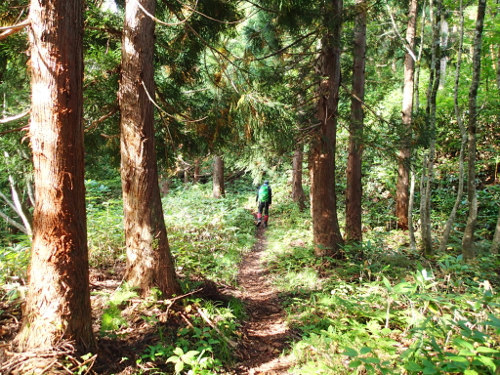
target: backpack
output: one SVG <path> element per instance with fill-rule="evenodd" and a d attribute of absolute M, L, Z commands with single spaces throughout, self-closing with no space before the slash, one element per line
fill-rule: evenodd
<path fill-rule="evenodd" d="M 258 197 L 260 202 L 268 202 L 269 200 L 269 186 L 264 184 L 264 185 L 261 186 L 258 193 Z"/>

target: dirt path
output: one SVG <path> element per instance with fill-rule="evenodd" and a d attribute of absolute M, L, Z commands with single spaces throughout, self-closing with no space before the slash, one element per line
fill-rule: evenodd
<path fill-rule="evenodd" d="M 266 374 L 270 375 L 277 374 L 286 374 L 290 364 L 288 358 L 280 355 L 288 342 L 291 334 L 284 320 L 285 315 L 280 305 L 276 290 L 272 287 L 268 272 L 263 264 L 262 257 L 266 248 L 265 229 L 259 228 L 257 236 L 257 243 L 251 252 L 243 259 L 239 273 L 239 284 L 243 290 L 240 296 L 245 303 L 250 318 L 242 327 L 243 334 L 239 344 L 239 349 L 242 359 L 236 370 L 236 374 L 246 374 L 251 375 Z"/>

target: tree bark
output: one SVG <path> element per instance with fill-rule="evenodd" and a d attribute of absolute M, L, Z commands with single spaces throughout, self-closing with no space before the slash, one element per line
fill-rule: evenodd
<path fill-rule="evenodd" d="M 36 203 L 34 212 L 32 254 L 29 275 L 29 286 L 23 317 L 23 325 L 16 339 L 20 350 L 51 350 L 64 340 L 72 340 L 82 353 L 96 348 L 92 329 L 89 284 L 84 177 L 84 156 L 82 114 L 83 46 L 83 5 L 82 1 L 48 0 L 43 2 L 33 0 L 30 7 L 31 29 L 30 33 L 32 98 L 30 130 L 36 193 Z"/>
<path fill-rule="evenodd" d="M 303 169 L 302 165 L 303 163 L 303 146 L 301 143 L 297 143 L 296 148 L 294 152 L 293 160 L 292 191 L 292 197 L 293 201 L 297 203 L 299 207 L 300 211 L 302 211 L 305 209 L 305 205 L 306 197 L 303 188 L 302 179 Z"/>
<path fill-rule="evenodd" d="M 365 82 L 366 27 L 366 0 L 356 0 L 356 5 L 358 12 L 355 21 L 354 31 L 353 66 L 353 96 L 351 96 L 351 120 L 349 126 L 349 139 L 347 169 L 346 210 L 346 227 L 345 231 L 347 241 L 362 242 L 362 161 L 363 139 L 364 115 L 362 104 L 364 100 Z"/>
<path fill-rule="evenodd" d="M 119 90 L 119 97 L 121 117 L 121 171 L 124 211 L 124 221 L 127 255 L 127 267 L 125 277 L 129 284 L 137 288 L 145 295 L 155 286 L 166 296 L 174 295 L 180 291 L 175 272 L 174 264 L 170 251 L 160 197 L 154 139 L 154 107 L 149 98 L 154 92 L 153 63 L 154 39 L 154 22 L 139 7 L 138 2 L 153 15 L 156 4 L 155 0 L 127 0 L 122 45 L 122 55 L 121 78 Z"/>
<path fill-rule="evenodd" d="M 402 121 L 403 127 L 400 142 L 400 148 L 398 154 L 398 175 L 396 189 L 396 216 L 398 221 L 397 226 L 403 230 L 408 230 L 408 217 L 409 197 L 408 193 L 409 185 L 410 161 L 411 151 L 412 125 L 413 97 L 415 62 L 411 53 L 407 51 L 405 55 L 404 64 L 404 81 L 403 92 L 402 115 Z M 415 38 L 417 19 L 417 0 L 410 0 L 409 6 L 406 36 L 406 41 L 411 51 L 414 51 L 415 45 Z"/>
<path fill-rule="evenodd" d="M 495 230 L 493 240 L 492 239 L 491 252 L 493 254 L 498 254 L 500 249 L 500 210 L 499 210 L 496 227 Z"/>
<path fill-rule="evenodd" d="M 410 249 L 414 250 L 416 249 L 416 245 L 415 232 L 413 222 L 413 211 L 415 196 L 415 172 L 412 170 L 410 170 L 410 193 L 409 197 L 408 216 L 408 227 L 409 233 Z"/>
<path fill-rule="evenodd" d="M 222 158 L 218 155 L 214 156 L 213 169 L 213 198 L 220 198 L 225 196 L 224 177 L 224 163 Z"/>
<path fill-rule="evenodd" d="M 469 212 L 467 222 L 462 241 L 463 257 L 466 261 L 475 257 L 474 240 L 474 231 L 477 219 L 478 204 L 477 199 L 475 179 L 476 142 L 477 124 L 477 94 L 480 81 L 481 57 L 481 52 L 482 36 L 486 4 L 486 0 L 479 0 L 473 47 L 473 72 L 469 96 L 468 136 L 468 198 Z"/>
<path fill-rule="evenodd" d="M 193 181 L 195 184 L 199 182 L 200 176 L 200 160 L 201 159 L 197 158 L 194 163 Z"/>
<path fill-rule="evenodd" d="M 421 229 L 423 254 L 429 255 L 433 253 L 431 218 L 431 187 L 434 175 L 434 164 L 436 141 L 436 132 L 435 128 L 436 116 L 436 101 L 440 78 L 440 46 L 439 21 L 442 8 L 441 0 L 436 0 L 434 7 L 432 0 L 430 5 L 431 11 L 431 21 L 433 33 L 431 68 L 427 96 L 427 105 L 426 109 L 427 115 L 427 122 L 429 130 L 429 147 L 427 161 L 427 166 L 424 177 L 424 190 L 421 195 L 423 202 L 420 206 L 424 209 L 421 213 L 422 217 L 422 222 Z"/>
<path fill-rule="evenodd" d="M 336 133 L 337 123 L 340 77 L 341 69 L 340 65 L 342 12 L 343 4 L 342 0 L 331 0 L 332 9 L 326 13 L 325 22 L 329 32 L 323 39 L 323 45 L 320 60 L 320 71 L 322 75 L 318 105 L 318 118 L 321 124 L 319 131 L 313 136 L 309 157 L 311 188 L 311 210 L 313 226 L 313 237 L 316 255 L 323 256 L 342 257 L 340 246 L 343 242 L 338 222 L 337 211 L 335 167 Z"/>
<path fill-rule="evenodd" d="M 454 106 L 455 116 L 460 129 L 461 139 L 461 143 L 459 157 L 459 182 L 457 194 L 455 202 L 449 217 L 445 225 L 441 241 L 439 251 L 444 252 L 446 248 L 453 223 L 454 223 L 457 211 L 462 199 L 464 188 L 464 161 L 465 149 L 467 142 L 467 134 L 462 120 L 462 116 L 460 112 L 458 100 L 460 75 L 462 56 L 464 32 L 464 26 L 463 7 L 462 0 L 460 0 L 459 13 L 460 11 L 460 34 L 455 75 L 454 100 Z"/>

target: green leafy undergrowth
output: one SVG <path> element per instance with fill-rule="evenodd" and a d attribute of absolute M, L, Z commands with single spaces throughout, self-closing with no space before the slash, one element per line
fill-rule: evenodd
<path fill-rule="evenodd" d="M 202 374 L 218 374 L 223 366 L 231 363 L 234 359 L 232 354 L 235 346 L 235 340 L 238 332 L 239 322 L 242 317 L 235 314 L 241 308 L 234 308 L 231 303 L 227 306 L 198 298 L 189 298 L 184 301 L 181 309 L 176 309 L 172 313 L 174 319 L 181 317 L 184 324 L 180 325 L 175 332 L 170 335 L 161 334 L 161 328 L 155 344 L 148 345 L 137 361 L 137 365 L 161 368 L 165 366 L 172 369 L 177 374 L 183 373 Z M 235 299 L 233 303 L 239 303 Z"/>
<path fill-rule="evenodd" d="M 267 259 L 288 316 L 288 322 L 302 337 L 290 347 L 296 362 L 292 372 L 296 374 L 438 374 L 449 373 L 478 374 L 496 374 L 500 367 L 500 331 L 499 327 L 500 303 L 497 291 L 499 285 L 498 272 L 498 257 L 486 253 L 474 263 L 464 263 L 459 255 L 441 254 L 428 261 L 402 245 L 402 241 L 392 238 L 393 232 L 379 233 L 361 246 L 344 247 L 345 259 L 339 260 L 316 257 L 311 243 L 308 214 L 296 211 L 290 203 L 276 208 L 279 213 L 291 213 L 285 217 L 275 217 L 276 224 L 267 229 L 268 248 Z"/>
<path fill-rule="evenodd" d="M 227 194 L 225 198 L 217 199 L 212 198 L 209 184 L 205 185 L 194 185 L 190 187 L 180 187 L 171 191 L 164 201 L 166 223 L 171 247 L 179 272 L 187 278 L 200 276 L 214 281 L 235 284 L 238 268 L 241 257 L 244 252 L 250 250 L 255 242 L 255 229 L 252 216 L 244 205 L 247 195 L 243 194 Z"/>
<path fill-rule="evenodd" d="M 239 323 L 244 317 L 242 302 L 234 298 L 224 303 L 191 296 L 187 296 L 170 299 L 162 299 L 158 291 L 154 290 L 147 296 L 139 297 L 135 290 L 125 283 L 111 293 L 103 291 L 93 293 L 93 305 L 101 304 L 100 323 L 100 335 L 103 339 L 120 340 L 138 343 L 133 346 L 133 356 L 125 358 L 121 352 L 122 361 L 128 361 L 131 366 L 152 371 L 157 374 L 187 373 L 204 374 L 217 374 L 226 365 L 233 361 L 233 351 L 238 333 Z"/>

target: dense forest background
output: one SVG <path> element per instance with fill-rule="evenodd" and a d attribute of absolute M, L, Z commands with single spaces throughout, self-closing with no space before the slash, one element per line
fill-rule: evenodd
<path fill-rule="evenodd" d="M 58 33 L 35 21 L 33 7 L 27 0 L 6 0 L 0 4 L 0 312 L 0 372 L 11 373 L 44 358 L 57 358 L 40 369 L 65 369 L 66 373 L 250 373 L 244 330 L 251 313 L 238 291 L 245 256 L 258 249 L 290 333 L 266 355 L 287 357 L 285 368 L 276 373 L 317 374 L 436 374 L 440 373 L 497 374 L 500 368 L 500 330 L 498 289 L 500 284 L 500 12 L 498 0 L 404 0 L 371 1 L 237 0 L 158 1 L 146 0 L 87 0 L 72 31 L 75 38 L 73 57 L 81 56 L 81 91 L 75 96 L 81 115 L 64 126 L 82 135 L 82 162 L 73 150 L 68 162 L 81 168 L 82 193 L 68 206 L 86 205 L 80 220 L 61 215 L 56 221 L 78 221 L 79 240 L 61 234 L 45 254 L 38 246 L 57 231 L 43 220 L 43 207 L 54 207 L 59 195 L 41 197 L 42 191 L 58 190 L 66 179 L 43 181 L 37 147 L 55 139 L 36 115 L 42 108 L 43 69 L 37 69 L 36 48 Z M 59 294 L 81 296 L 54 309 L 60 312 L 49 337 L 37 342 L 37 316 L 47 317 L 43 300 Z M 267 179 L 274 190 L 268 229 L 254 227 L 256 188 Z M 48 288 L 59 277 L 42 278 L 53 272 L 69 279 L 82 268 L 83 287 Z M 88 328 L 79 327 L 66 316 L 86 313 L 88 309 Z M 69 143 L 79 144 L 72 139 L 53 146 L 56 160 Z M 64 8 L 53 5 L 55 20 L 71 17 Z M 60 266 L 51 268 L 52 257 L 61 259 Z M 48 105 L 63 113 L 55 99 Z"/>

